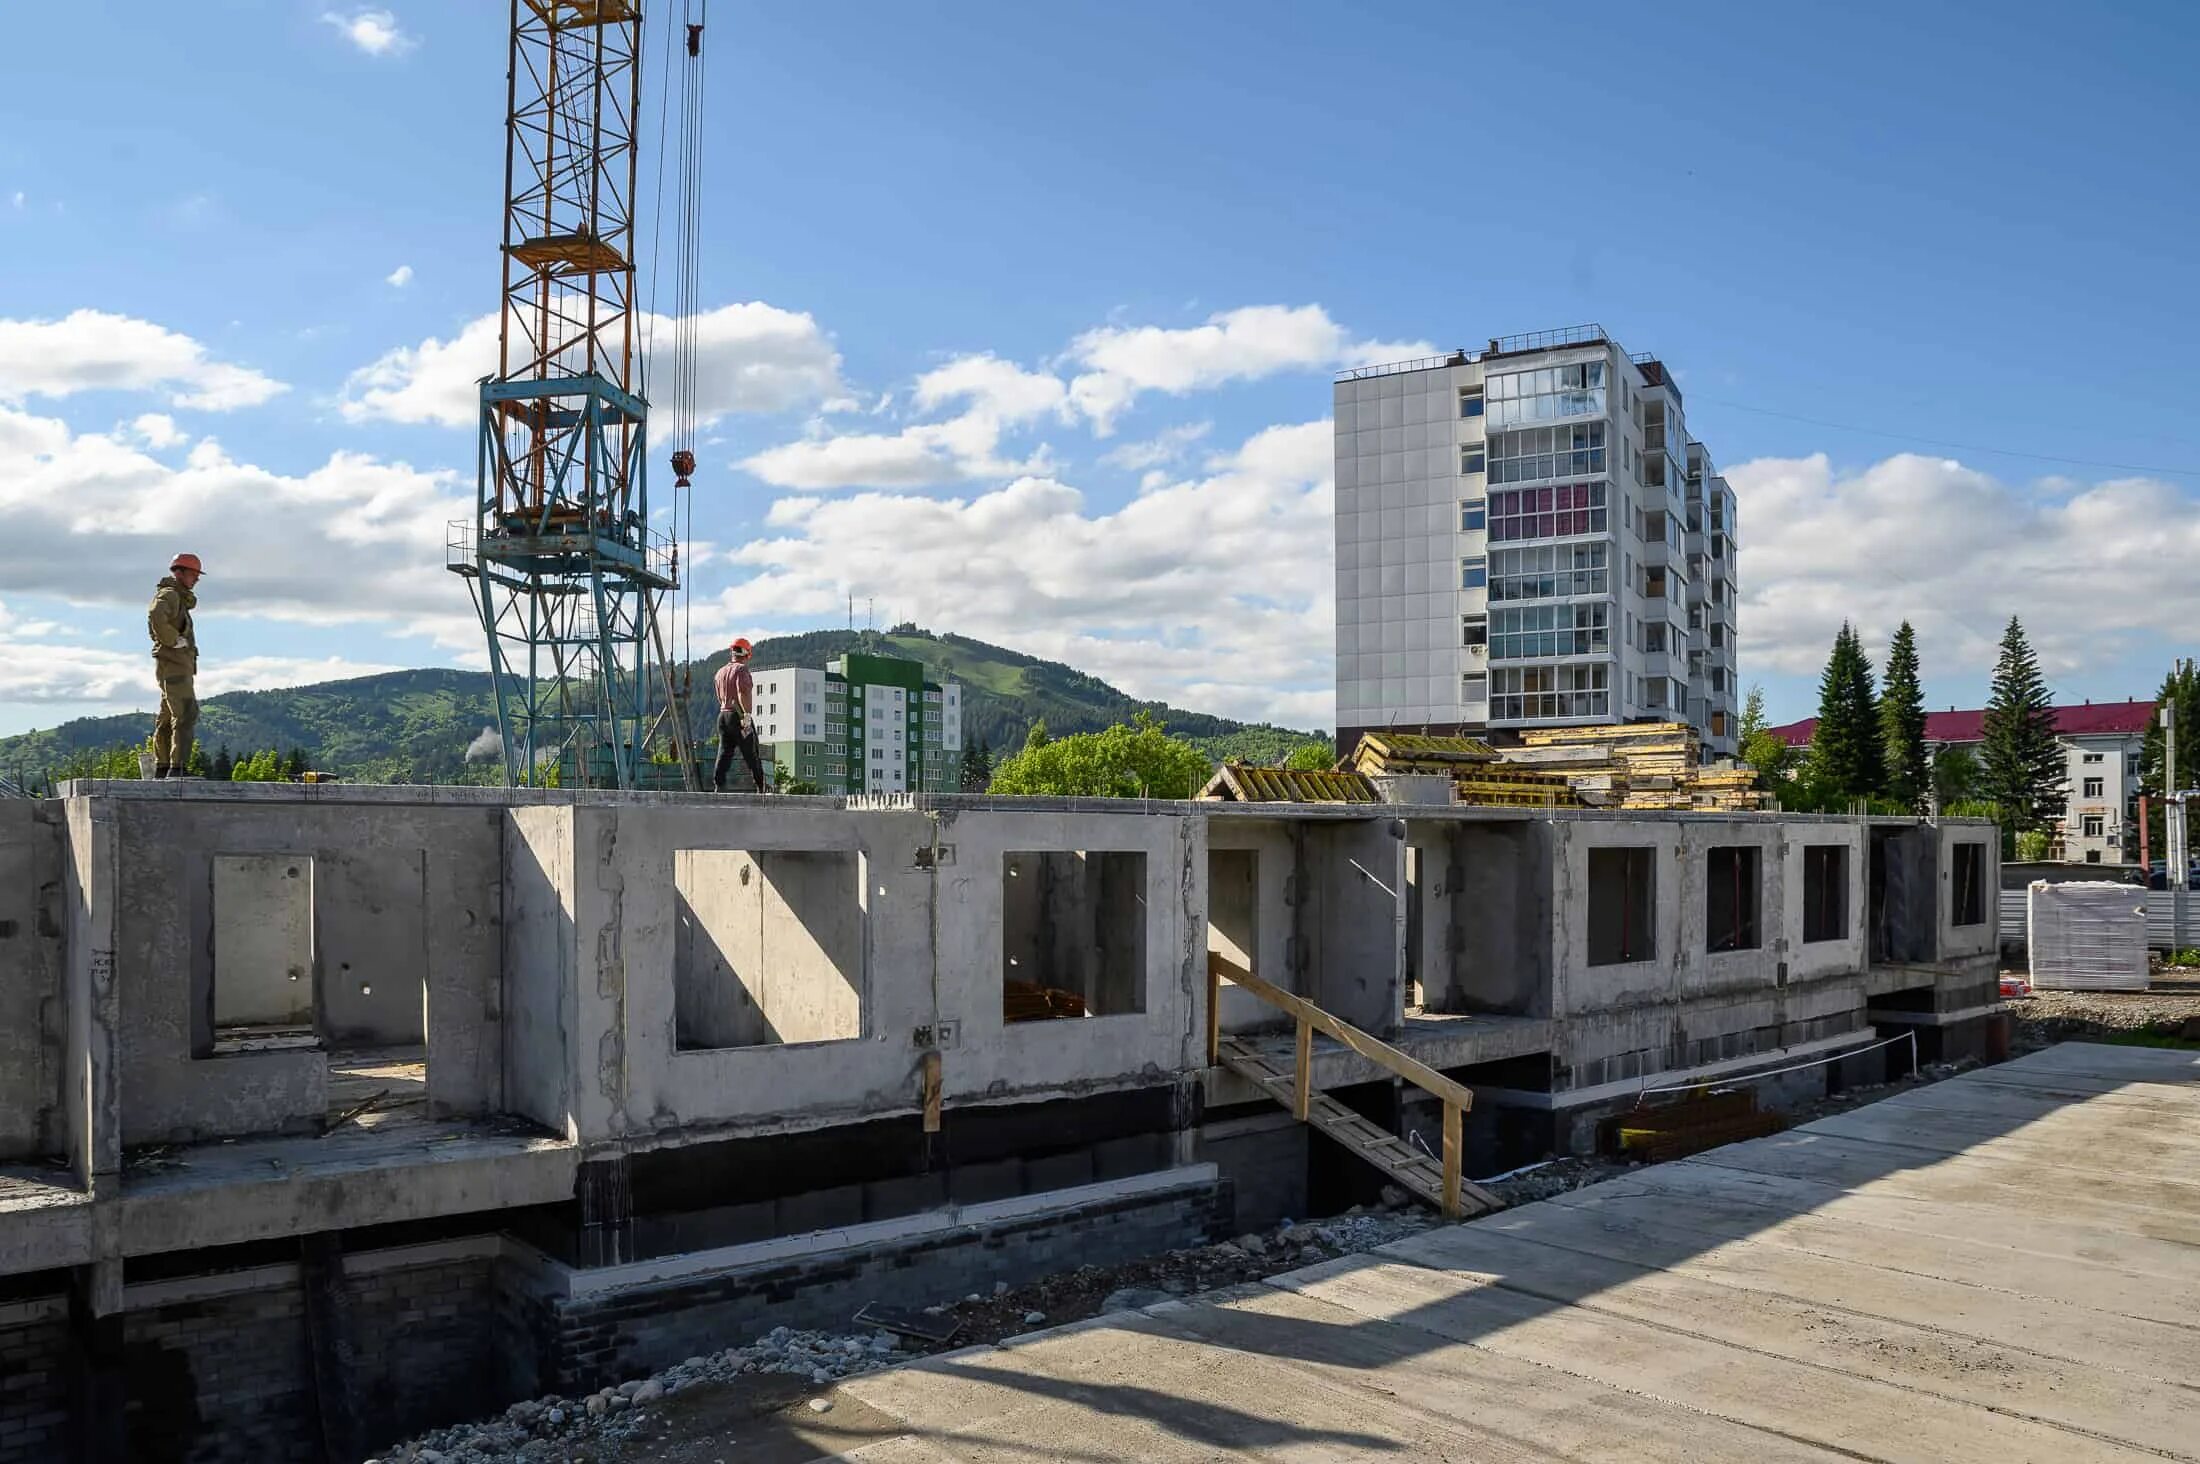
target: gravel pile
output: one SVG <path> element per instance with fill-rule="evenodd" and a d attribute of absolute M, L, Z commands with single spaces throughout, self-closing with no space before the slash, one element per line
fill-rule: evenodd
<path fill-rule="evenodd" d="M 630 1380 L 575 1399 L 552 1396 L 515 1403 L 498 1419 L 437 1430 L 370 1460 L 366 1464 L 481 1464 L 485 1461 L 519 1459 L 571 1459 L 591 1444 L 600 1449 L 661 1433 L 664 1425 L 656 1407 L 669 1397 L 703 1384 L 723 1384 L 746 1375 L 777 1374 L 801 1377 L 820 1387 L 906 1361 L 912 1356 L 901 1339 L 887 1332 L 841 1335 L 779 1328 L 747 1346 L 689 1359 L 649 1378 Z"/>
<path fill-rule="evenodd" d="M 2039 991 L 2009 1004 L 2016 1017 L 2021 1045 L 2027 1050 L 2059 1041 L 2139 1032 L 2200 1042 L 2200 975 L 2189 971 L 2157 970 L 2148 992 Z"/>

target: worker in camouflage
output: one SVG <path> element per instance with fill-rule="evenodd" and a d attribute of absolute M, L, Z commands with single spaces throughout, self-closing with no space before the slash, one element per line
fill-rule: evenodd
<path fill-rule="evenodd" d="M 198 710 L 194 687 L 198 655 L 191 613 L 196 604 L 195 588 L 203 572 L 197 555 L 183 552 L 172 561 L 169 575 L 160 580 L 148 612 L 148 627 L 161 702 L 153 740 L 156 779 L 184 775 L 193 751 Z"/>

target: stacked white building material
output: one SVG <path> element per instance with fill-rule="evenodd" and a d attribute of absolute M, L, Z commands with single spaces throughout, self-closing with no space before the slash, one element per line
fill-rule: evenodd
<path fill-rule="evenodd" d="M 2027 896 L 2031 983 L 2035 989 L 2090 990 L 2147 990 L 2150 981 L 2145 892 L 2132 886 L 2105 882 L 2052 883 L 2040 881 L 2030 884 Z"/>

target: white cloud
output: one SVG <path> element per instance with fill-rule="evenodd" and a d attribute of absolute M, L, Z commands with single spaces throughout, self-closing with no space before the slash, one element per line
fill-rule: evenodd
<path fill-rule="evenodd" d="M 365 54 L 378 57 L 405 54 L 418 44 L 418 40 L 402 30 L 394 13 L 384 10 L 360 8 L 349 13 L 325 12 L 320 19 L 333 27 L 352 45 Z"/>
<path fill-rule="evenodd" d="M 1024 459 L 1004 458 L 998 450 L 1005 431 L 1044 417 L 1072 421 L 1065 383 L 1049 373 L 1029 371 L 989 354 L 962 356 L 917 378 L 911 400 L 920 412 L 960 403 L 964 410 L 947 420 L 910 425 L 895 433 L 832 434 L 813 422 L 813 436 L 752 455 L 741 466 L 774 486 L 810 490 L 858 487 L 910 488 L 1047 471 L 1049 458 L 1044 446 Z"/>
<path fill-rule="evenodd" d="M 27 194 L 21 190 L 15 190 L 11 196 L 11 206 L 18 210 L 25 208 L 27 201 Z"/>
<path fill-rule="evenodd" d="M 133 433 L 147 446 L 157 450 L 176 447 L 188 440 L 188 435 L 178 428 L 173 418 L 164 414 L 149 413 L 138 416 L 131 425 Z"/>
<path fill-rule="evenodd" d="M 0 509 L 11 529 L 0 541 L 0 581 L 13 591 L 91 605 L 140 608 L 172 555 L 184 549 L 201 554 L 208 567 L 199 626 L 207 665 L 270 667 L 296 663 L 248 656 L 255 618 L 325 625 L 371 624 L 381 631 L 429 635 L 450 646 L 469 646 L 479 633 L 461 582 L 443 570 L 445 524 L 472 515 L 473 493 L 452 471 L 428 471 L 343 451 L 307 473 L 291 475 L 236 461 L 212 438 L 196 443 L 179 469 L 151 457 L 120 435 L 72 434 L 61 422 L 0 407 Z"/>
<path fill-rule="evenodd" d="M 210 359 L 202 343 L 142 319 L 82 308 L 58 320 L 0 320 L 0 402 L 20 402 L 30 396 L 60 397 L 91 390 L 168 391 L 171 405 L 219 412 L 262 404 L 288 387 L 252 369 Z"/>
<path fill-rule="evenodd" d="M 725 305 L 696 317 L 697 415 L 703 426 L 732 413 L 772 413 L 830 401 L 845 394 L 839 378 L 840 357 L 812 316 L 758 302 Z M 415 346 L 396 348 L 350 375 L 339 410 L 349 421 L 381 420 L 472 428 L 479 420 L 478 382 L 498 369 L 497 316 L 491 313 L 471 321 L 448 341 L 432 337 Z M 670 349 L 674 325 L 668 317 L 648 317 L 642 323 L 658 353 Z"/>
<path fill-rule="evenodd" d="M 1929 690 L 1934 676 L 1989 670 L 2006 620 L 2017 614 L 2050 676 L 2105 663 L 2156 638 L 2188 645 L 2200 615 L 2200 497 L 2163 482 L 2136 477 L 2087 485 L 2052 480 L 2027 486 L 2010 484 L 1953 460 L 1901 453 L 1857 471 L 1839 472 L 1821 454 L 1799 459 L 1761 459 L 1727 470 L 1738 498 L 1743 675 L 1754 666 L 1803 675 L 1818 673 L 1842 619 L 1855 621 L 1877 658 L 1903 618 L 1916 627 Z"/>
<path fill-rule="evenodd" d="M 1175 395 L 1287 371 L 1346 366 L 1435 354 L 1435 348 L 1425 342 L 1393 343 L 1354 340 L 1319 304 L 1300 306 L 1251 306 L 1215 314 L 1199 327 L 1183 328 L 1109 326 L 1083 333 L 1071 344 L 1070 358 L 1088 369 L 1070 381 L 1070 397 L 1103 437 L 1112 433 L 1114 420 L 1144 392 L 1159 391 Z"/>
<path fill-rule="evenodd" d="M 1123 444 L 1104 455 L 1102 461 L 1132 471 L 1155 469 L 1181 460 L 1191 445 L 1205 438 L 1212 429 L 1212 422 L 1202 421 L 1166 429 L 1153 438 Z"/>
<path fill-rule="evenodd" d="M 744 545 L 730 556 L 758 573 L 722 595 L 716 615 L 727 624 L 762 613 L 827 619 L 844 613 L 847 594 L 881 597 L 881 617 L 908 618 L 1066 661 L 1141 695 L 1234 715 L 1287 717 L 1302 725 L 1327 725 L 1332 699 L 1331 436 L 1326 421 L 1267 429 L 1213 464 L 1209 476 L 1161 486 L 1110 513 L 1091 513 L 1076 488 L 1043 476 L 1023 476 L 999 489 L 963 499 L 874 492 L 841 498 L 787 497 L 774 504 L 767 521 L 779 534 Z"/>
<path fill-rule="evenodd" d="M 414 277 L 414 269 L 408 264 L 402 264 L 387 276 L 385 281 L 389 286 L 400 289 L 404 288 L 410 284 Z"/>

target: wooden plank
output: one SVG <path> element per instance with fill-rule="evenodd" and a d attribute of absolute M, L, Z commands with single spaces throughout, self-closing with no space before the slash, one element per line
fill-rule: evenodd
<path fill-rule="evenodd" d="M 1208 1063 L 1211 1067 L 1217 1061 L 1220 1041 L 1219 1008 L 1221 973 L 1214 963 L 1210 961 L 1208 971 L 1206 1026 Z"/>
<path fill-rule="evenodd" d="M 1303 1122 L 1308 1118 L 1311 1089 L 1312 1023 L 1301 1015 L 1296 1030 L 1295 1094 L 1294 1111 L 1297 1118 Z"/>
<path fill-rule="evenodd" d="M 1446 1216 L 1455 1217 L 1461 1214 L 1462 1156 L 1461 1114 L 1456 1106 L 1446 1103 L 1443 1114 L 1442 1147 L 1443 1151 L 1442 1210 Z"/>
<path fill-rule="evenodd" d="M 936 1050 L 925 1052 L 923 1063 L 923 1132 L 936 1133 L 941 1130 L 942 1081 L 942 1055 Z"/>

